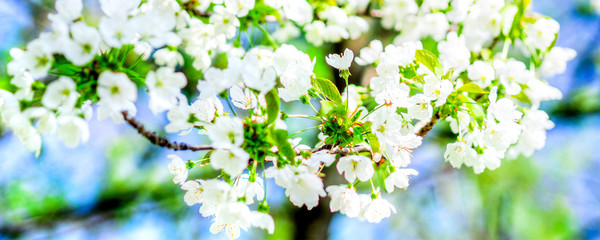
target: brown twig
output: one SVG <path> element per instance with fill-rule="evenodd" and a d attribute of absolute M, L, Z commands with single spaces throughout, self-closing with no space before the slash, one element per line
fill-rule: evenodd
<path fill-rule="evenodd" d="M 186 150 L 195 151 L 199 151 L 214 150 L 214 148 L 208 145 L 193 145 L 185 143 L 172 142 L 166 138 L 160 136 L 155 132 L 149 131 L 145 129 L 144 125 L 132 117 L 128 115 L 127 111 L 123 111 L 122 114 L 124 118 L 127 123 L 138 131 L 138 133 L 150 141 L 152 144 L 177 151 Z M 325 148 L 319 148 L 313 152 L 324 151 L 329 151 L 329 153 L 334 154 L 348 155 L 354 152 L 368 152 L 371 150 L 367 147 L 363 146 L 359 146 L 355 148 L 336 148 L 329 150 Z M 298 150 L 297 154 L 300 154 Z"/>
<path fill-rule="evenodd" d="M 124 118 L 127 123 L 138 131 L 138 133 L 150 141 L 152 144 L 177 151 L 187 150 L 194 151 L 199 151 L 214 150 L 214 148 L 208 145 L 194 145 L 183 143 L 179 143 L 174 141 L 172 142 L 166 138 L 160 136 L 155 132 L 149 131 L 145 129 L 144 125 L 135 119 L 129 116 L 127 112 L 123 110 L 122 114 Z"/>
<path fill-rule="evenodd" d="M 418 131 L 417 135 L 423 137 L 425 137 L 427 134 L 434 126 L 441 117 L 440 113 L 439 111 L 434 114 L 429 122 Z"/>

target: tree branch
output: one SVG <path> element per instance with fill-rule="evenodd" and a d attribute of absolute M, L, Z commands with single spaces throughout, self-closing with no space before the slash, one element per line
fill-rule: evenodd
<path fill-rule="evenodd" d="M 418 131 L 417 135 L 423 137 L 425 137 L 427 134 L 434 126 L 441 117 L 440 113 L 439 111 L 434 114 L 429 122 Z"/>
<path fill-rule="evenodd" d="M 155 132 L 149 131 L 145 129 L 144 125 L 132 117 L 130 117 L 126 111 L 123 111 L 122 114 L 125 120 L 128 124 L 134 128 L 144 137 L 149 140 L 149 142 L 155 145 L 177 151 L 187 150 L 194 151 L 199 151 L 214 150 L 214 148 L 208 145 L 194 145 L 183 143 L 179 143 L 174 141 L 172 142 L 166 138 L 160 136 Z"/>
<path fill-rule="evenodd" d="M 185 143 L 172 142 L 166 138 L 160 136 L 155 132 L 150 131 L 145 129 L 144 125 L 132 117 L 127 114 L 129 113 L 123 110 L 122 114 L 124 118 L 127 123 L 138 131 L 138 133 L 148 140 L 152 144 L 177 151 L 187 150 L 194 151 L 199 151 L 214 150 L 214 148 L 209 145 L 193 145 Z M 322 147 L 313 151 L 314 152 L 323 151 L 327 151 L 331 154 L 335 154 L 348 155 L 354 152 L 371 152 L 370 148 L 366 146 L 360 146 L 353 148 L 340 148 L 328 149 L 326 145 Z M 299 155 L 301 151 L 296 151 L 296 154 Z"/>

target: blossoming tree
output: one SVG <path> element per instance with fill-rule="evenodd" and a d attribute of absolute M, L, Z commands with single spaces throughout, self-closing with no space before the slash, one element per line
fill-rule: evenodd
<path fill-rule="evenodd" d="M 56 0 L 56 13 L 49 14 L 50 28 L 22 49 L 11 49 L 12 60 L 8 66 L 12 88 L 0 91 L 0 113 L 2 122 L 36 155 L 40 154 L 43 134 L 57 134 L 70 148 L 83 144 L 89 139 L 88 121 L 95 115 L 100 120 L 110 118 L 117 124 L 129 124 L 152 143 L 168 149 L 199 152 L 197 160 L 185 160 L 170 154 L 169 170 L 174 176 L 173 182 L 186 192 L 182 200 L 188 205 L 200 204 L 200 215 L 213 218 L 212 233 L 224 232 L 231 239 L 239 237 L 241 228 L 257 227 L 273 233 L 275 226 L 266 197 L 267 179 L 272 177 L 294 206 L 311 209 L 318 205 L 320 198 L 331 198 L 330 210 L 375 223 L 390 216 L 396 209 L 381 193 L 409 187 L 409 177 L 419 173 L 410 167 L 412 150 L 420 146 L 423 139 L 436 123 L 448 122 L 457 140 L 447 144 L 444 159 L 457 169 L 464 165 L 477 173 L 500 167 L 502 159 L 531 154 L 544 146 L 545 132 L 554 126 L 547 114 L 539 108 L 542 101 L 561 99 L 561 93 L 542 79 L 564 72 L 568 61 L 577 55 L 573 50 L 555 46 L 560 24 L 550 18 L 530 12 L 529 0 L 257 0 L 98 0 L 103 14 L 97 22 L 81 15 L 84 8 L 82 0 Z M 210 145 L 174 142 L 146 128 L 136 117 L 138 93 L 149 95 L 148 107 L 157 118 L 166 113 L 169 122 L 163 129 L 170 133 L 208 135 Z M 312 57 L 288 42 L 300 38 L 315 46 L 366 37 L 373 40 L 356 55 L 349 48 L 321 59 Z M 318 145 L 305 146 L 287 130 L 286 120 L 291 118 L 313 119 L 319 134 Z M 315 62 L 326 62 L 345 82 L 341 85 L 314 73 Z M 364 86 L 348 85 L 353 64 L 372 69 L 374 74 L 363 79 Z M 325 168 L 333 168 L 346 180 L 347 184 L 324 186 Z M 282 104 L 300 100 L 306 111 L 295 114 L 282 111 Z M 194 179 L 192 171 L 198 168 L 215 169 L 214 179 Z M 393 34 L 393 39 L 372 39 L 369 30 L 378 26 Z M 184 66 L 202 75 L 201 79 L 191 79 Z M 261 32 L 260 42 L 249 35 L 255 30 Z M 181 91 L 191 86 L 198 91 Z"/>

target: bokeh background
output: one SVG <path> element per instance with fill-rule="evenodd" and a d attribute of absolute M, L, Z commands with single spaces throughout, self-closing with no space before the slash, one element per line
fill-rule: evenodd
<path fill-rule="evenodd" d="M 503 162 L 499 169 L 476 175 L 469 169 L 453 169 L 443 162 L 445 140 L 439 129 L 426 138 L 426 143 L 414 152 L 413 166 L 421 173 L 412 179 L 408 191 L 397 191 L 387 197 L 396 207 L 399 213 L 377 225 L 334 214 L 329 227 L 331 239 L 600 239 L 600 73 L 597 67 L 600 62 L 600 16 L 591 9 L 587 0 L 534 0 L 533 10 L 554 18 L 562 24 L 557 46 L 574 48 L 579 56 L 568 65 L 567 72 L 548 81 L 562 90 L 565 99 L 543 105 L 557 126 L 548 132 L 546 147 L 532 157 Z M 91 140 L 76 149 L 68 149 L 54 136 L 45 136 L 43 153 L 37 160 L 10 132 L 4 131 L 0 137 L 0 239 L 221 239 L 225 237 L 211 234 L 208 230 L 212 220 L 199 216 L 198 206 L 188 207 L 182 200 L 184 192 L 172 183 L 167 167 L 167 155 L 173 153 L 150 145 L 127 126 L 114 124 L 109 120 L 98 122 L 95 118 L 90 122 Z M 8 50 L 13 47 L 22 47 L 47 27 L 46 14 L 52 11 L 53 0 L 0 0 L 0 87 L 6 87 L 9 80 L 5 66 L 9 59 Z M 294 219 L 294 209 L 279 188 L 268 188 L 268 196 L 276 222 L 275 235 L 253 230 L 242 234 L 241 239 L 288 239 L 293 237 L 297 224 Z M 138 118 L 152 129 L 160 129 L 166 119 L 152 115 L 140 99 Z M 92 17 L 99 12 L 96 0 L 88 0 L 86 14 Z M 170 136 L 178 140 L 196 142 L 204 140 L 191 136 Z M 299 130 L 309 122 L 298 121 L 290 124 L 290 128 Z M 309 49 L 319 57 L 328 51 L 326 46 L 320 49 Z M 199 159 L 198 154 L 177 153 L 185 159 Z M 303 137 L 310 142 L 312 132 L 307 132 Z M 200 177 L 202 172 L 194 170 L 191 176 Z M 326 69 L 320 60 L 317 69 Z M 295 111 L 292 104 L 288 111 Z"/>

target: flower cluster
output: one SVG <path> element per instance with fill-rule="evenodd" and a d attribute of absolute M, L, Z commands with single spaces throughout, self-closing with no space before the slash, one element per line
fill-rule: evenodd
<path fill-rule="evenodd" d="M 103 14 L 93 25 L 82 16 L 84 6 L 81 0 L 56 0 L 56 13 L 49 14 L 50 28 L 22 49 L 13 49 L 8 67 L 13 89 L 0 91 L 0 115 L 3 124 L 22 140 L 28 149 L 40 155 L 43 134 L 57 134 L 68 146 L 75 147 L 89 140 L 88 122 L 94 113 L 99 120 L 111 117 L 116 123 L 129 123 L 153 144 L 176 150 L 209 151 L 199 160 L 185 161 L 175 155 L 169 155 L 169 170 L 174 176 L 173 182 L 186 192 L 184 198 L 186 205 L 200 204 L 200 214 L 213 219 L 212 233 L 224 232 L 231 240 L 252 226 L 274 232 L 274 220 L 269 214 L 266 185 L 269 178 L 282 188 L 293 205 L 310 209 L 318 205 L 320 198 L 329 197 L 331 211 L 377 223 L 396 211 L 392 204 L 382 197 L 381 188 L 388 192 L 409 187 L 409 178 L 419 173 L 410 167 L 413 152 L 436 123 L 446 122 L 457 138 L 446 146 L 444 157 L 455 169 L 465 165 L 477 173 L 498 168 L 503 159 L 529 155 L 544 146 L 546 131 L 554 126 L 547 113 L 540 109 L 541 102 L 561 98 L 561 92 L 542 79 L 564 72 L 568 61 L 576 56 L 575 50 L 555 47 L 560 25 L 552 19 L 529 12 L 529 1 L 477 0 L 382 0 L 309 1 L 303 0 L 98 0 Z M 147 108 L 158 117 L 165 113 L 169 123 L 163 128 L 169 133 L 207 135 L 211 144 L 203 146 L 174 143 L 146 130 L 135 119 L 139 89 L 149 97 Z M 380 26 L 392 39 L 374 39 L 356 55 L 350 49 L 324 57 L 311 56 L 288 42 L 303 33 L 305 40 L 315 46 L 359 38 Z M 319 143 L 309 147 L 287 131 L 287 118 L 313 119 L 319 132 Z M 333 81 L 316 75 L 316 63 L 327 63 L 346 82 L 341 93 Z M 373 72 L 363 86 L 348 85 L 353 63 Z M 324 186 L 323 177 L 330 166 L 346 180 L 347 184 Z M 308 113 L 290 114 L 282 111 L 282 105 L 295 100 L 303 103 Z M 208 179 L 191 179 L 195 168 L 213 168 L 219 175 Z M 268 26 L 279 26 L 270 32 Z"/>

